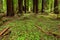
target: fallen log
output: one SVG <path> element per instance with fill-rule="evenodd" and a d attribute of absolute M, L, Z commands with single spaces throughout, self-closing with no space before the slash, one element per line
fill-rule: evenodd
<path fill-rule="evenodd" d="M 12 30 L 10 30 L 6 31 L 3 35 L 3 36 L 10 35 L 11 31 Z"/>
<path fill-rule="evenodd" d="M 0 36 L 1 36 L 11 28 L 9 27 L 6 28 L 0 32 Z"/>
<path fill-rule="evenodd" d="M 60 38 L 60 35 L 57 34 L 50 31 L 47 32 L 42 29 L 41 27 L 36 25 L 35 27 L 36 27 L 42 32 L 50 36 L 54 35 L 52 36 L 59 38 Z"/>

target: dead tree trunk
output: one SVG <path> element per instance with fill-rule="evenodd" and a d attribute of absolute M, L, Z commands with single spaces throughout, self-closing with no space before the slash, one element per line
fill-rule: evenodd
<path fill-rule="evenodd" d="M 23 4 L 23 0 L 18 0 L 18 5 L 19 11 L 18 11 L 21 15 L 23 12 L 23 8 L 22 10 Z"/>
<path fill-rule="evenodd" d="M 33 13 L 38 13 L 38 0 L 33 0 Z"/>
<path fill-rule="evenodd" d="M 13 0 L 7 0 L 7 16 L 14 16 L 14 9 L 13 4 Z"/>

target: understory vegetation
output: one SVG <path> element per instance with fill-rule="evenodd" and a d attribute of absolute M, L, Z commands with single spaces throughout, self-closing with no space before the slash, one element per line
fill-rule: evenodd
<path fill-rule="evenodd" d="M 0 0 L 0 40 L 60 40 L 60 0 Z"/>
<path fill-rule="evenodd" d="M 12 27 L 10 29 L 11 33 L 7 36 L 7 35 L 3 37 L 3 40 L 60 40 L 60 38 L 53 35 L 49 35 L 45 33 L 45 32 L 49 32 L 49 31 L 54 33 L 60 35 L 60 21 L 58 20 L 54 20 L 53 18 L 53 20 L 43 15 L 35 15 L 37 16 L 33 15 L 32 16 L 30 15 L 27 15 L 20 17 L 16 19 L 10 18 L 14 21 L 10 21 L 10 23 L 8 20 L 8 23 L 4 23 L 7 25 L 3 25 L 0 27 L 0 31 L 1 30 L 7 27 Z M 40 27 L 41 27 L 41 29 L 38 29 L 36 26 L 36 25 Z M 41 30 L 42 29 L 45 31 L 43 32 Z M 31 16 L 31 17 L 30 18 L 30 16 Z M 15 17 L 14 16 L 14 18 L 15 18 Z M 8 18 L 7 17 L 7 19 L 8 19 Z"/>

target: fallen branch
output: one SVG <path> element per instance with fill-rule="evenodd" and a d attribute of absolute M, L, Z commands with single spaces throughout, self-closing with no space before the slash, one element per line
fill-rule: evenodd
<path fill-rule="evenodd" d="M 48 32 L 44 31 L 41 27 L 36 25 L 35 27 L 36 27 L 42 32 L 50 36 L 53 35 L 55 37 L 60 38 L 60 35 L 57 34 L 49 31 Z"/>
<path fill-rule="evenodd" d="M 2 31 L 1 33 L 0 31 L 0 36 L 1 36 L 11 28 L 9 27 L 8 27 L 3 30 Z"/>

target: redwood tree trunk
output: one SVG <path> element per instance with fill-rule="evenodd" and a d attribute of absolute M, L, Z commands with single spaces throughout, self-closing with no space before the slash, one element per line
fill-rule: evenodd
<path fill-rule="evenodd" d="M 33 0 L 33 13 L 38 13 L 38 0 Z"/>
<path fill-rule="evenodd" d="M 19 11 L 18 11 L 21 15 L 23 12 L 23 8 L 22 10 L 23 6 L 23 0 L 18 0 L 18 5 Z"/>
<path fill-rule="evenodd" d="M 13 0 L 7 0 L 7 16 L 14 16 L 14 9 L 13 4 Z"/>

